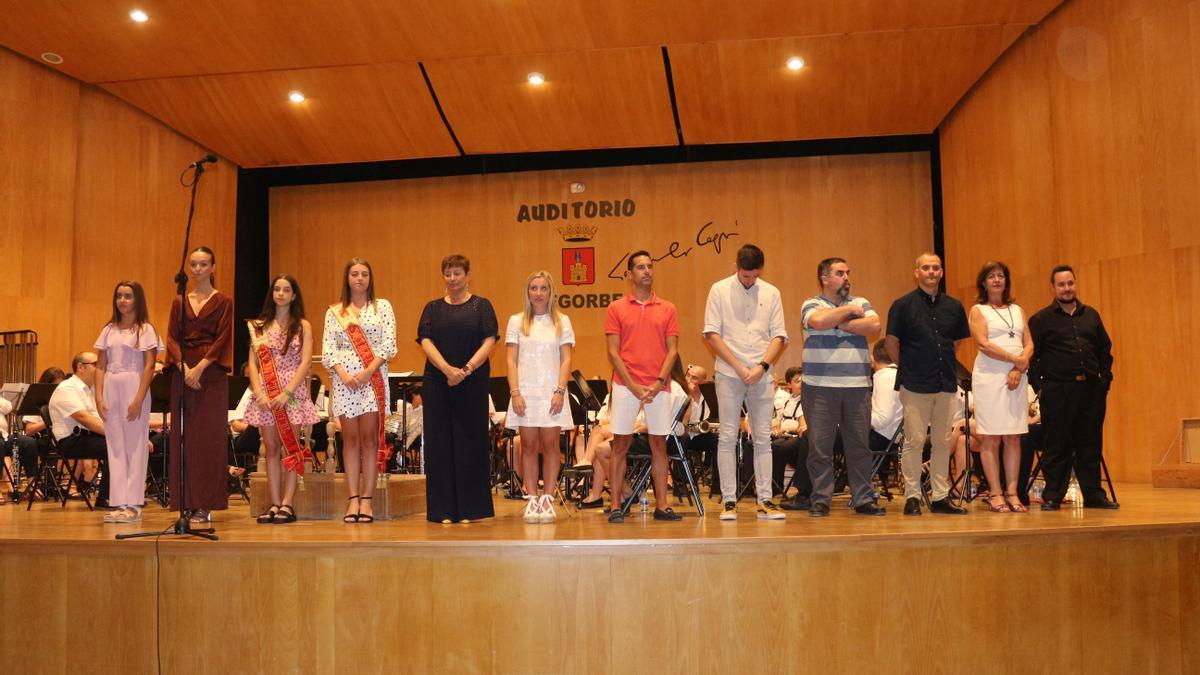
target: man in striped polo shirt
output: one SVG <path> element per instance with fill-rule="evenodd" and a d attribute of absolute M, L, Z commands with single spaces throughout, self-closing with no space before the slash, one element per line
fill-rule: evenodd
<path fill-rule="evenodd" d="M 859 515 L 882 516 L 887 510 L 875 504 L 871 486 L 871 457 L 869 452 L 871 367 L 867 341 L 881 330 L 879 317 L 865 298 L 850 295 L 850 269 L 843 258 L 832 257 L 819 262 L 817 273 L 821 293 L 806 300 L 800 311 L 804 331 L 802 399 L 809 428 L 810 449 L 807 464 L 813 486 L 810 517 L 828 516 L 834 484 L 832 453 L 835 438 L 840 426 L 852 496 L 850 505 Z"/>

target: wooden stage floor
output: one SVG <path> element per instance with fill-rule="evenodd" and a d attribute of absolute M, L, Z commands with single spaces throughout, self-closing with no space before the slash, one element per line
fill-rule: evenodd
<path fill-rule="evenodd" d="M 448 545 L 519 544 L 539 546 L 656 544 L 689 545 L 738 544 L 750 542 L 835 543 L 903 541 L 913 539 L 1042 536 L 1124 530 L 1146 532 L 1162 529 L 1200 528 L 1200 490 L 1156 488 L 1141 484 L 1118 485 L 1121 510 L 1111 511 L 1065 507 L 1060 512 L 1040 512 L 1035 504 L 1027 514 L 996 514 L 988 512 L 982 499 L 968 505 L 971 512 L 967 517 L 925 514 L 920 517 L 903 517 L 901 499 L 888 503 L 889 514 L 881 519 L 854 515 L 847 509 L 845 496 L 835 498 L 830 517 L 814 520 L 805 513 L 789 512 L 786 521 L 756 520 L 753 501 L 742 499 L 737 522 L 719 521 L 719 502 L 707 499 L 703 518 L 687 502 L 673 506 L 685 519 L 678 523 L 658 523 L 636 506 L 622 525 L 609 524 L 600 508 L 582 511 L 556 504 L 558 519 L 554 524 L 527 524 L 521 519 L 525 502 L 494 496 L 496 517 L 467 524 L 445 525 L 427 522 L 421 514 L 369 524 L 348 525 L 338 521 L 300 521 L 294 524 L 265 526 L 254 523 L 247 503 L 232 497 L 229 511 L 214 512 L 214 525 L 221 540 L 215 546 L 257 544 L 344 545 Z M 175 516 L 154 504 L 145 509 L 142 523 L 121 525 L 101 524 L 102 511 L 89 512 L 81 501 L 71 500 L 64 509 L 55 504 L 39 502 L 28 512 L 24 504 L 0 506 L 0 544 L 109 542 L 116 533 L 161 530 L 172 525 Z M 121 546 L 146 545 L 148 540 L 122 541 Z M 166 536 L 161 543 L 183 541 Z"/>
<path fill-rule="evenodd" d="M 902 517 L 898 500 L 885 518 L 854 517 L 837 498 L 830 518 L 793 514 L 785 521 L 758 521 L 747 499 L 737 522 L 720 522 L 715 507 L 703 519 L 684 506 L 682 523 L 658 523 L 639 513 L 613 526 L 600 511 L 563 511 L 554 525 L 525 525 L 522 502 L 496 499 L 498 517 L 466 525 L 429 524 L 419 515 L 361 526 L 323 520 L 259 527 L 239 499 L 214 518 L 220 542 L 166 537 L 117 542 L 114 533 L 166 528 L 171 514 L 151 507 L 140 525 L 104 525 L 81 504 L 0 506 L 0 573 L 9 610 L 0 621 L 0 653 L 19 655 L 30 672 L 76 672 L 80 645 L 88 645 L 87 668 L 96 672 L 153 673 L 241 672 L 433 672 L 550 673 L 868 671 L 939 673 L 1196 673 L 1200 664 L 1200 491 L 1118 485 L 1122 509 L 992 514 L 977 502 L 968 516 Z"/>

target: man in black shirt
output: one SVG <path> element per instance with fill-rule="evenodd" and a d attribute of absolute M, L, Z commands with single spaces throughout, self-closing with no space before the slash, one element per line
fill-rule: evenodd
<path fill-rule="evenodd" d="M 1035 350 L 1030 372 L 1030 381 L 1039 392 L 1044 436 L 1043 465 L 1045 480 L 1042 511 L 1059 511 L 1073 467 L 1083 495 L 1085 508 L 1119 509 L 1119 504 L 1109 501 L 1100 481 L 1103 423 L 1106 411 L 1106 396 L 1112 380 L 1112 344 L 1098 312 L 1078 301 L 1075 288 L 1075 275 L 1071 266 L 1062 265 L 1054 268 L 1051 279 L 1055 297 L 1052 303 L 1032 316 L 1028 323 Z"/>
<path fill-rule="evenodd" d="M 922 452 L 927 435 L 931 443 L 929 470 L 931 479 L 930 512 L 960 515 L 968 513 L 949 499 L 949 437 L 952 425 L 957 389 L 955 343 L 970 336 L 966 312 L 958 300 L 938 292 L 943 273 L 940 256 L 926 252 L 917 258 L 914 273 L 919 288 L 895 301 L 889 310 L 886 341 L 887 354 L 898 366 L 896 385 L 904 412 L 904 446 L 901 461 L 905 482 L 905 515 L 920 515 Z"/>

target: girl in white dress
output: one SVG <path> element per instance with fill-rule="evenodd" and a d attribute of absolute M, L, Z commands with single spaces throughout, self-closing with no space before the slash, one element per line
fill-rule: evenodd
<path fill-rule="evenodd" d="M 980 438 L 980 458 L 989 486 L 989 509 L 994 512 L 1026 512 L 1027 508 L 1019 502 L 1016 491 L 1020 459 L 1020 436 L 1028 431 L 1027 421 L 1029 406 L 1026 375 L 1033 352 L 1032 340 L 1027 330 L 1023 310 L 1012 300 L 1009 268 L 1002 262 L 987 262 L 977 276 L 977 303 L 969 311 L 970 330 L 978 348 L 972 377 L 975 429 Z M 1004 449 L 1004 487 L 1000 486 L 999 449 L 1002 441 Z"/>
<path fill-rule="evenodd" d="M 508 381 L 511 395 L 506 421 L 507 428 L 519 430 L 521 443 L 521 471 L 527 502 L 524 518 L 529 523 L 548 523 L 554 521 L 553 496 L 561 462 L 559 440 L 560 432 L 573 426 L 570 408 L 566 403 L 566 385 L 571 369 L 571 355 L 575 340 L 570 320 L 557 309 L 552 277 L 545 271 L 538 271 L 528 276 L 523 311 L 510 317 L 506 332 Z M 538 454 L 542 456 L 543 495 L 538 494 Z"/>

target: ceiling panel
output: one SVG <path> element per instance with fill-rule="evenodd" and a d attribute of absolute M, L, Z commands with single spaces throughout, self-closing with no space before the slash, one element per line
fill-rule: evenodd
<path fill-rule="evenodd" d="M 66 58 L 56 69 L 110 90 L 180 131 L 247 166 L 348 162 L 452 155 L 457 152 L 419 73 L 418 62 L 424 63 L 454 129 L 467 153 L 508 152 L 669 145 L 677 142 L 660 48 L 669 45 L 686 143 L 748 142 L 928 132 L 1022 30 L 1043 20 L 1062 0 L 596 0 L 140 0 L 0 0 L 0 44 L 33 58 L 49 50 Z M 798 74 L 782 69 L 782 58 L 800 52 L 811 65 Z M 303 89 L 311 98 L 302 108 L 289 105 L 283 95 L 291 88 Z M 531 89 L 523 78 L 534 69 L 550 78 L 542 89 Z M 150 14 L 150 22 L 138 25 L 127 16 L 135 3 Z"/>
<path fill-rule="evenodd" d="M 104 85 L 106 89 L 244 167 L 352 162 L 457 155 L 457 149 L 439 116 L 417 64 L 380 65 L 146 80 Z M 301 90 L 309 98 L 297 106 L 286 99 L 290 90 Z"/>
<path fill-rule="evenodd" d="M 684 141 L 690 144 L 729 143 L 927 133 L 931 132 L 955 103 L 1024 29 L 1019 26 L 981 26 L 670 46 L 669 50 Z M 791 72 L 784 64 L 793 54 L 806 60 L 805 68 Z"/>
<path fill-rule="evenodd" d="M 426 69 L 446 115 L 466 154 L 499 153 L 674 145 L 677 140 L 661 48 L 644 48 L 465 59 L 426 63 Z M 544 74 L 546 81 L 542 86 L 531 86 L 525 77 L 534 71 Z"/>
<path fill-rule="evenodd" d="M 1062 0 L 811 0 L 790 3 L 773 0 L 477 0 L 190 0 L 0 0 L 0 43 L 35 59 L 44 51 L 55 51 L 66 59 L 59 69 L 87 82 L 100 82 L 191 75 L 563 51 L 1004 23 L 1033 25 Z M 145 25 L 133 22 L 127 14 L 137 4 L 152 17 Z"/>

